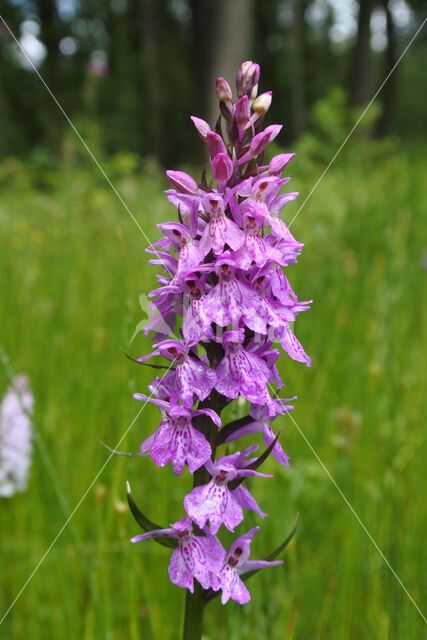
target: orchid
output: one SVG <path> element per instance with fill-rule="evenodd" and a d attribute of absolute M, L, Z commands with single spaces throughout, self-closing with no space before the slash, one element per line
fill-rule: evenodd
<path fill-rule="evenodd" d="M 261 69 L 249 60 L 241 65 L 236 76 L 237 98 L 234 102 L 230 86 L 222 77 L 217 80 L 216 89 L 221 115 L 215 127 L 193 115 L 192 122 L 207 148 L 210 165 L 210 177 L 205 170 L 199 183 L 184 171 L 166 171 L 170 186 L 165 195 L 177 211 L 179 221 L 157 224 L 163 236 L 148 247 L 149 263 L 159 268 L 157 288 L 150 292 L 149 320 L 143 334 L 154 339 L 151 353 L 136 358 L 134 362 L 164 370 L 148 386 L 151 395 L 134 393 L 137 400 L 156 404 L 161 414 L 160 424 L 151 434 L 146 432 L 138 455 L 149 455 L 159 468 L 171 463 L 174 474 L 181 475 L 187 467 L 195 482 L 183 501 L 186 517 L 167 528 L 156 525 L 137 508 L 129 489 L 128 498 L 133 515 L 145 532 L 132 538 L 132 543 L 152 539 L 173 549 L 168 575 L 173 583 L 187 590 L 184 639 L 200 639 L 204 605 L 220 593 L 223 605 L 231 598 L 242 605 L 251 599 L 245 581 L 258 570 L 282 564 L 274 558 L 285 548 L 293 534 L 263 560 L 249 560 L 250 546 L 259 526 L 238 537 L 226 552 L 217 537 L 224 528 L 232 532 L 244 521 L 244 510 L 251 510 L 261 519 L 267 516 L 245 484 L 249 478 L 272 477 L 257 470 L 270 454 L 281 464 L 289 468 L 289 456 L 285 453 L 271 424 L 276 417 L 292 410 L 294 398 L 278 398 L 275 390 L 284 386 L 276 364 L 284 351 L 292 359 L 310 366 L 312 362 L 293 331 L 298 314 L 309 309 L 311 301 L 300 301 L 284 273 L 287 267 L 296 263 L 303 245 L 295 239 L 282 216 L 282 209 L 299 195 L 294 191 L 281 192 L 291 179 L 280 175 L 295 154 L 282 152 L 265 162 L 266 147 L 280 134 L 281 125 L 271 125 L 263 130 L 263 121 L 273 99 L 270 91 L 257 95 Z M 222 411 L 240 397 L 248 407 L 247 414 L 223 425 Z M 267 449 L 258 456 L 258 444 L 235 451 L 235 441 L 261 432 Z"/>

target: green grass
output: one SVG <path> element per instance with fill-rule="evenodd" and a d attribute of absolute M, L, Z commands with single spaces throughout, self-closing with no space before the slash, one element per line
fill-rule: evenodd
<path fill-rule="evenodd" d="M 422 149 L 380 154 L 374 159 L 350 145 L 345 158 L 339 158 L 291 227 L 305 247 L 298 265 L 287 272 L 301 299 L 314 298 L 311 312 L 301 315 L 295 330 L 313 361 L 311 370 L 285 357 L 280 369 L 290 395 L 299 395 L 293 417 L 421 609 L 426 592 L 424 452 L 426 328 L 423 308 L 425 232 L 426 160 Z M 37 434 L 29 491 L 0 502 L 0 617 L 9 606 L 108 457 L 97 436 L 114 447 L 141 406 L 131 398 L 134 391 L 143 391 L 152 373 L 127 361 L 118 350 L 121 346 L 140 356 L 149 346 L 140 335 L 130 347 L 128 342 L 141 315 L 137 295 L 153 289 L 155 269 L 147 265 L 146 241 L 95 168 L 62 168 L 52 172 L 27 172 L 16 160 L 0 167 L 0 290 L 1 304 L 0 339 L 15 370 L 29 373 L 36 400 L 34 424 Z M 257 501 L 268 514 L 253 546 L 256 557 L 268 552 L 286 536 L 299 510 L 301 517 L 298 533 L 284 555 L 284 566 L 260 573 L 249 582 L 253 600 L 247 606 L 210 604 L 206 616 L 206 639 L 316 640 L 379 639 L 418 640 L 426 630 L 422 619 L 290 419 L 283 416 L 276 421 L 285 451 L 292 457 L 289 471 L 268 460 L 264 469 L 275 473 L 274 479 L 249 482 Z M 185 593 L 168 582 L 168 551 L 152 542 L 133 546 L 128 541 L 139 529 L 125 506 L 125 481 L 129 479 L 136 501 L 152 519 L 165 524 L 182 517 L 182 498 L 192 484 L 188 475 L 176 479 L 169 468 L 160 471 L 150 459 L 112 458 L 0 627 L 0 638 L 54 640 L 59 638 L 128 640 L 179 639 Z M 161 194 L 166 182 L 152 170 L 126 178 L 126 157 L 109 166 L 114 182 L 150 239 L 158 238 L 155 222 L 173 218 L 174 210 Z M 122 450 L 133 451 L 158 423 L 157 409 L 148 405 L 121 445 Z M 291 171 L 302 201 L 323 169 L 295 158 Z M 240 531 L 258 521 L 249 513 Z M 0 392 L 7 388 L 6 374 L 0 371 Z M 286 220 L 296 213 L 297 204 L 287 206 Z"/>

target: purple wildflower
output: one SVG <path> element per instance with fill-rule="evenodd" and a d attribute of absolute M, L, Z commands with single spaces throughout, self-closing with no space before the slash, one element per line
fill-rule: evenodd
<path fill-rule="evenodd" d="M 220 587 L 222 591 L 221 601 L 224 605 L 230 598 L 236 601 L 240 604 L 244 604 L 250 601 L 250 594 L 240 577 L 244 573 L 255 570 L 268 567 L 281 565 L 284 561 L 255 561 L 249 560 L 250 552 L 250 545 L 255 534 L 259 531 L 259 527 L 254 527 L 248 532 L 237 539 L 231 546 L 227 552 L 219 575 Z"/>
<path fill-rule="evenodd" d="M 248 469 L 243 464 L 243 458 L 246 453 L 237 453 L 227 456 L 223 456 L 213 463 L 210 459 L 204 464 L 212 477 L 208 484 L 196 487 L 184 498 L 184 506 L 188 515 L 199 527 L 203 528 L 208 520 L 210 521 L 210 531 L 215 534 L 223 523 L 231 532 L 243 519 L 242 507 L 255 511 L 262 517 L 266 516 L 247 489 L 242 484 L 233 490 L 228 489 L 228 483 L 239 478 L 252 476 L 271 477 L 271 476 Z"/>
<path fill-rule="evenodd" d="M 210 409 L 189 410 L 180 405 L 169 403 L 163 400 L 152 399 L 142 394 L 133 394 L 136 399 L 142 401 L 152 401 L 161 408 L 163 418 L 157 430 L 141 444 L 140 449 L 143 454 L 149 452 L 156 465 L 163 467 L 171 461 L 175 475 L 181 475 L 186 462 L 192 474 L 210 458 L 212 451 L 209 443 L 204 436 L 192 424 L 192 417 L 200 415 L 207 415 L 216 426 L 221 426 L 221 421 L 216 412 Z"/>
<path fill-rule="evenodd" d="M 154 340 L 151 353 L 138 358 L 137 362 L 166 370 L 149 384 L 151 397 L 137 392 L 135 399 L 155 403 L 161 411 L 160 425 L 141 443 L 141 453 L 149 455 L 160 468 L 171 462 L 175 475 L 183 474 L 185 465 L 194 477 L 193 489 L 183 498 L 187 517 L 165 529 L 157 529 L 131 539 L 135 542 L 151 538 L 173 538 L 179 543 L 172 555 L 168 573 L 172 582 L 193 592 L 195 577 L 205 590 L 221 591 L 223 604 L 231 598 L 240 603 L 248 602 L 251 597 L 240 577 L 245 572 L 282 563 L 249 560 L 250 545 L 258 526 L 238 538 L 226 553 L 215 536 L 223 524 L 230 532 L 243 521 L 245 508 L 262 518 L 266 516 L 244 483 L 248 477 L 272 477 L 256 470 L 271 452 L 280 464 L 289 467 L 289 460 L 270 425 L 275 417 L 293 409 L 292 399 L 279 399 L 271 389 L 284 387 L 277 365 L 281 352 L 310 367 L 310 359 L 294 332 L 293 324 L 300 313 L 309 309 L 311 301 L 300 301 L 284 273 L 287 267 L 296 263 L 303 247 L 294 237 L 282 216 L 282 210 L 299 195 L 287 188 L 291 178 L 280 175 L 295 154 L 281 152 L 264 165 L 265 150 L 281 131 L 281 125 L 262 126 L 272 101 L 270 90 L 258 96 L 259 66 L 249 60 L 241 65 L 236 78 L 237 98 L 233 101 L 232 89 L 222 77 L 217 80 L 216 91 L 222 116 L 215 127 L 196 116 L 191 117 L 197 132 L 206 145 L 210 164 L 199 183 L 184 171 L 166 171 L 170 186 L 165 195 L 177 210 L 178 220 L 157 225 L 163 236 L 148 248 L 149 263 L 159 268 L 157 288 L 150 292 L 149 320 L 143 332 Z M 252 457 L 258 446 L 216 457 L 219 446 L 261 432 L 267 449 L 259 458 Z M 250 404 L 249 414 L 223 426 L 220 417 L 223 408 L 241 396 Z M 162 364 L 152 364 L 152 357 L 165 359 Z M 145 516 L 138 520 L 147 529 Z"/>
<path fill-rule="evenodd" d="M 182 588 L 188 588 L 192 594 L 194 590 L 193 577 L 206 589 L 211 588 L 215 590 L 219 590 L 219 579 L 218 575 L 224 559 L 224 550 L 218 539 L 207 530 L 203 536 L 194 535 L 191 519 L 183 518 L 167 528 L 155 530 L 133 537 L 130 542 L 137 543 L 149 539 L 164 537 L 174 538 L 178 541 L 178 545 L 172 555 L 169 567 L 169 575 L 171 582 Z"/>

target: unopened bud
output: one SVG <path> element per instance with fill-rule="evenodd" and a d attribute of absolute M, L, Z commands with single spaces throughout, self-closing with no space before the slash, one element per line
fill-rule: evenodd
<path fill-rule="evenodd" d="M 202 138 L 204 140 L 205 140 L 207 135 L 211 130 L 211 129 L 208 123 L 204 120 L 200 118 L 194 116 L 190 116 L 199 134 Z"/>
<path fill-rule="evenodd" d="M 280 174 L 283 169 L 288 163 L 295 155 L 295 153 L 290 153 L 286 154 L 280 154 L 273 157 L 270 162 L 268 167 L 270 172 L 273 174 Z"/>
<path fill-rule="evenodd" d="M 240 66 L 236 78 L 236 84 L 238 96 L 239 98 L 246 95 L 252 99 L 256 96 L 256 90 L 254 96 L 254 89 L 257 90 L 260 74 L 260 69 L 259 65 L 250 61 L 245 61 Z"/>
<path fill-rule="evenodd" d="M 220 77 L 216 81 L 216 94 L 219 101 L 227 104 L 232 101 L 232 92 L 230 87 L 227 81 L 224 78 Z"/>
<path fill-rule="evenodd" d="M 276 137 L 282 129 L 282 125 L 269 125 L 264 131 L 264 133 L 268 133 L 269 134 L 269 138 L 268 142 L 272 142 Z"/>
<path fill-rule="evenodd" d="M 235 110 L 234 117 L 237 123 L 241 125 L 245 125 L 249 121 L 250 117 L 250 105 L 248 96 L 244 95 L 243 97 L 239 99 L 235 106 Z"/>
<path fill-rule="evenodd" d="M 192 177 L 184 172 L 180 171 L 176 171 L 168 170 L 166 173 L 168 179 L 172 186 L 180 192 L 187 194 L 195 194 L 198 190 L 198 186 Z"/>
<path fill-rule="evenodd" d="M 266 147 L 270 139 L 270 134 L 266 131 L 264 131 L 254 136 L 250 144 L 249 150 L 238 160 L 238 164 L 240 165 L 250 161 L 261 153 Z"/>
<path fill-rule="evenodd" d="M 206 137 L 206 142 L 209 152 L 212 158 L 218 154 L 227 154 L 227 149 L 223 140 L 220 135 L 210 130 Z"/>
<path fill-rule="evenodd" d="M 219 153 L 213 158 L 212 163 L 212 172 L 213 176 L 219 183 L 223 184 L 227 182 L 231 177 L 233 172 L 233 162 L 227 154 L 223 153 Z"/>
<path fill-rule="evenodd" d="M 264 93 L 257 97 L 254 101 L 252 105 L 252 109 L 259 115 L 263 115 L 267 112 L 270 107 L 272 100 L 272 92 L 271 91 Z"/>

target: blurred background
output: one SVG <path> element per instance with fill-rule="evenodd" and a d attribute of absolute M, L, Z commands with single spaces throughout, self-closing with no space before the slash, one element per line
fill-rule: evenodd
<path fill-rule="evenodd" d="M 427 239 L 426 235 L 427 31 L 422 29 L 372 105 L 364 110 L 424 20 L 427 4 L 418 0 L 2 0 L 0 26 L 0 393 L 2 397 L 15 373 L 27 374 L 34 398 L 33 453 L 28 489 L 0 501 L 0 620 L 36 567 L 35 573 L 0 626 L 1 638 L 47 640 L 61 638 L 170 640 L 180 637 L 184 594 L 167 581 L 168 551 L 153 542 L 132 546 L 128 538 L 140 532 L 126 506 L 125 481 L 129 480 L 137 503 L 149 517 L 165 526 L 183 516 L 182 498 L 192 485 L 187 473 L 177 479 L 169 468 L 160 470 L 148 459 L 110 457 L 97 438 L 114 447 L 141 408 L 132 398 L 133 391 L 143 392 L 153 376 L 122 357 L 120 347 L 139 357 L 151 347 L 134 328 L 145 317 L 146 295 L 155 285 L 155 269 L 147 264 L 146 244 L 160 237 L 155 225 L 177 215 L 164 196 L 166 167 L 190 171 L 197 179 L 206 157 L 188 116 L 197 115 L 214 124 L 216 118 L 215 77 L 222 75 L 232 83 L 238 64 L 246 58 L 261 64 L 260 91 L 274 90 L 267 123 L 286 123 L 270 154 L 297 151 L 289 170 L 299 200 L 286 206 L 284 216 L 296 238 L 305 244 L 299 263 L 286 272 L 301 300 L 314 298 L 312 310 L 299 318 L 294 329 L 312 359 L 312 369 L 283 357 L 280 371 L 290 395 L 299 395 L 293 417 L 408 590 L 407 595 L 293 423 L 283 416 L 274 423 L 292 463 L 289 471 L 268 460 L 264 470 L 275 474 L 273 481 L 251 480 L 251 491 L 268 515 L 253 545 L 255 556 L 262 556 L 284 539 L 300 511 L 299 531 L 284 554 L 284 565 L 251 579 L 252 602 L 244 607 L 213 602 L 206 613 L 206 640 L 425 639 L 425 622 L 410 597 L 423 609 L 426 595 L 425 394 Z M 133 452 L 160 421 L 157 409 L 148 405 L 119 448 Z M 125 208 L 46 90 L 31 64 L 37 69 L 126 203 Z M 362 114 L 360 123 L 325 175 L 326 168 Z M 238 532 L 259 522 L 250 512 Z M 57 540 L 56 535 L 77 504 L 78 509 Z M 55 544 L 36 568 L 54 539 Z"/>

